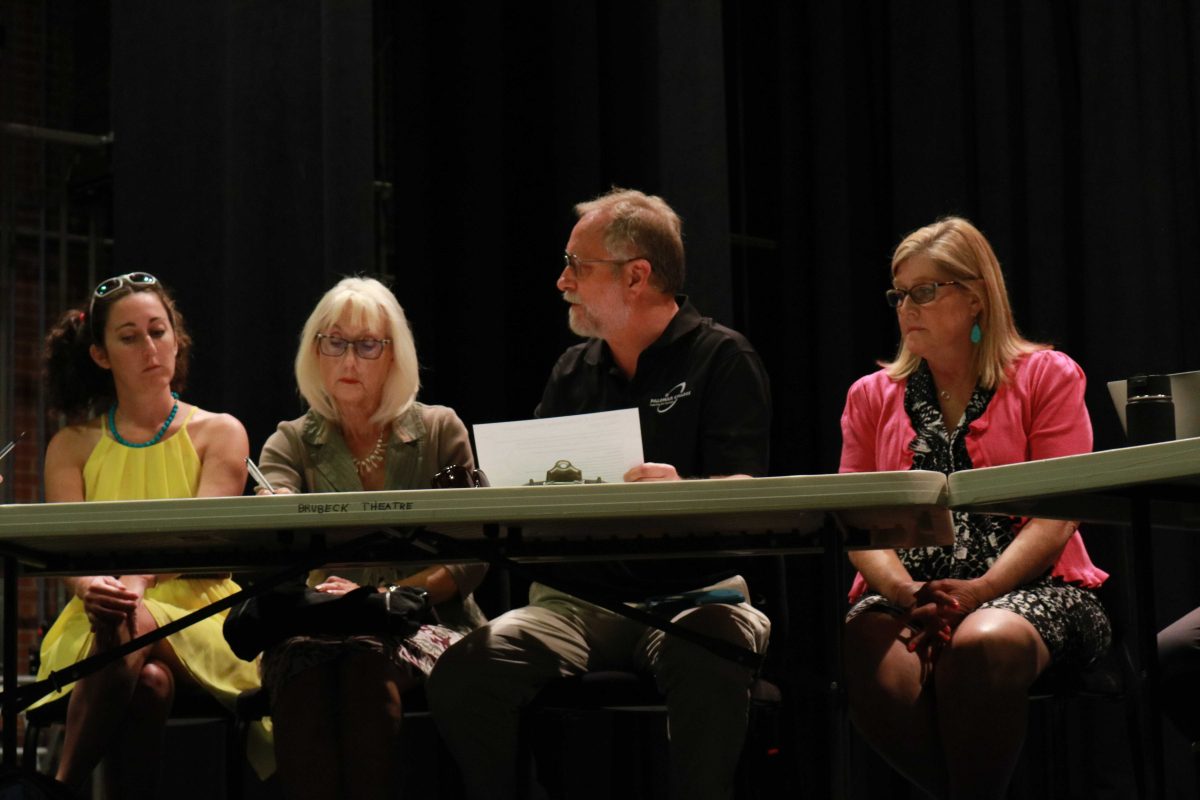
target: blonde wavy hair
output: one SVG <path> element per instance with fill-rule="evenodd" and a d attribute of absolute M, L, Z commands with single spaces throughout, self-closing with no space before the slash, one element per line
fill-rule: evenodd
<path fill-rule="evenodd" d="M 981 310 L 976 321 L 982 332 L 982 339 L 973 349 L 972 366 L 983 388 L 993 389 L 1005 381 L 1010 367 L 1020 357 L 1034 351 L 1050 349 L 1050 345 L 1032 342 L 1021 336 L 1014 323 L 1004 278 L 998 259 L 984 235 L 966 219 L 950 215 L 908 234 L 895 249 L 891 264 L 892 276 L 907 259 L 922 255 L 929 258 L 953 280 L 961 282 L 961 288 L 973 294 L 980 302 Z M 921 358 L 908 351 L 902 341 L 894 361 L 880 363 L 894 381 L 912 374 L 920 366 Z"/>
<path fill-rule="evenodd" d="M 401 416 L 412 406 L 419 388 L 418 361 L 413 338 L 406 315 L 392 292 L 376 279 L 352 277 L 343 279 L 323 296 L 309 317 L 302 331 L 295 361 L 295 373 L 298 389 L 311 408 L 323 417 L 334 422 L 340 422 L 340 416 L 335 403 L 325 390 L 321 377 L 316 335 L 336 323 L 348 312 L 351 324 L 385 331 L 384 338 L 389 338 L 393 359 L 378 408 L 371 418 L 371 422 L 387 424 Z"/>

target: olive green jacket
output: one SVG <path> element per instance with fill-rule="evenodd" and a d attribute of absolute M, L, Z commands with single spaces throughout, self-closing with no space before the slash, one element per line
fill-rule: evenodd
<path fill-rule="evenodd" d="M 311 411 L 298 419 L 282 422 L 264 445 L 259 462 L 260 469 L 273 486 L 299 493 L 350 492 L 364 491 L 351 454 L 336 424 Z M 430 480 L 439 470 L 454 463 L 472 470 L 474 463 L 466 427 L 451 408 L 416 403 L 393 422 L 392 433 L 385 456 L 385 490 L 430 489 Z M 483 624 L 486 620 L 471 595 L 488 569 L 485 564 L 446 564 L 459 589 L 459 596 L 437 606 L 438 617 L 446 626 L 464 633 Z M 361 585 L 385 586 L 424 567 L 374 566 L 336 570 L 336 574 Z M 309 585 L 316 585 L 332 573 L 327 570 L 318 570 L 309 575 Z"/>

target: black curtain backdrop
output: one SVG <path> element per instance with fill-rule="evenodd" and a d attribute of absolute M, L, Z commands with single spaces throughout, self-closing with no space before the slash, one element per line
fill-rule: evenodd
<path fill-rule="evenodd" d="M 368 3 L 274 2 L 149 3 L 113 0 L 114 225 L 118 268 L 152 271 L 172 289 L 193 330 L 195 342 L 188 399 L 212 409 L 232 412 L 246 424 L 255 455 L 278 421 L 299 415 L 301 408 L 291 364 L 302 324 L 322 293 L 340 276 L 372 271 L 374 264 L 374 225 L 371 12 Z"/>
<path fill-rule="evenodd" d="M 470 423 L 529 417 L 556 356 L 573 340 L 566 328 L 566 309 L 553 286 L 561 270 L 561 254 L 574 219 L 572 206 L 615 185 L 636 187 L 668 197 L 685 220 L 690 292 L 705 312 L 731 322 L 730 225 L 720 3 L 498 3 L 467 7 L 455 4 L 383 5 L 378 8 L 376 39 L 389 68 L 381 76 L 380 96 L 390 122 L 380 169 L 393 185 L 394 250 L 386 264 L 416 330 L 426 398 L 454 405 Z"/>
<path fill-rule="evenodd" d="M 298 413 L 290 366 L 297 333 L 317 297 L 340 275 L 366 271 L 389 279 L 413 323 L 423 366 L 423 400 L 453 405 L 468 424 L 528 417 L 557 354 L 572 341 L 554 284 L 576 203 L 618 184 L 662 194 L 685 218 L 690 292 L 701 310 L 745 332 L 762 354 L 772 379 L 775 406 L 773 474 L 836 470 L 840 445 L 839 416 L 848 385 L 896 347 L 895 316 L 882 303 L 891 250 L 905 233 L 948 213 L 968 216 L 988 235 L 1004 264 L 1017 321 L 1026 335 L 1065 350 L 1084 367 L 1098 450 L 1123 444 L 1104 382 L 1142 372 L 1200 369 L 1200 341 L 1192 303 L 1199 293 L 1200 20 L 1190 2 L 928 2 L 606 2 L 382 3 L 285 0 L 162 5 L 115 0 L 112 30 L 116 237 L 122 269 L 150 268 L 176 287 L 198 340 L 192 400 L 242 417 L 256 451 L 277 420 Z M 823 796 L 826 749 L 818 635 L 810 624 L 826 603 L 814 564 L 790 559 L 794 624 L 777 667 L 793 676 L 801 729 L 795 786 Z M 1162 623 L 1200 602 L 1196 544 L 1167 532 L 1156 539 Z M 1100 745 L 1070 763 L 1088 776 L 1127 765 Z M 1101 566 L 1118 564 L 1112 531 L 1096 529 L 1086 539 Z M 1076 719 L 1119 749 L 1120 716 Z M 891 792 L 877 764 L 855 775 L 877 797 Z M 1123 797 L 1128 787 L 1097 776 L 1087 795 Z M 1191 777 L 1176 763 L 1172 791 L 1192 792 Z M 1037 774 L 1023 791 L 1039 795 Z"/>

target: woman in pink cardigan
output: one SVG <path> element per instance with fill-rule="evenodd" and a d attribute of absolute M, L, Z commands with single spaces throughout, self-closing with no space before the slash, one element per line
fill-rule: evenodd
<path fill-rule="evenodd" d="M 1092 591 L 1108 576 L 1090 562 L 1074 523 L 1043 519 L 1016 519 L 954 512 L 955 541 L 953 546 L 855 552 L 850 558 L 859 571 L 846 624 L 846 674 L 852 720 L 865 738 L 907 778 L 939 798 L 1003 798 L 1025 734 L 1028 688 L 1054 662 L 1087 664 L 1109 647 L 1110 623 Z M 896 360 L 851 386 L 843 415 L 842 472 L 919 469 L 949 472 L 1089 452 L 1093 435 L 1084 401 L 1085 375 L 1069 357 L 1021 337 L 1013 322 L 1004 280 L 995 254 L 983 235 L 965 219 L 950 217 L 916 231 L 901 241 L 892 258 L 893 289 L 887 292 L 888 304 L 896 309 L 902 340 Z"/>

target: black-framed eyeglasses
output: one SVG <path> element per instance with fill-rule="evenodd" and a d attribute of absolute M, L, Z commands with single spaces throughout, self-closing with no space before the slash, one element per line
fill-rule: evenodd
<path fill-rule="evenodd" d="M 903 302 L 906 297 L 910 297 L 917 305 L 923 305 L 935 300 L 938 287 L 953 285 L 961 285 L 961 281 L 945 281 L 943 282 L 932 282 L 915 285 L 907 289 L 892 289 L 885 292 L 886 303 L 893 308 L 898 308 Z"/>
<path fill-rule="evenodd" d="M 645 256 L 637 256 L 628 258 L 616 259 L 601 259 L 581 258 L 576 254 L 568 252 L 563 252 L 564 268 L 570 269 L 574 277 L 578 278 L 580 275 L 580 266 L 586 264 L 615 264 L 622 265 L 631 261 L 645 258 Z"/>
<path fill-rule="evenodd" d="M 367 338 L 355 340 L 348 340 L 338 336 L 319 333 L 316 336 L 319 351 L 322 355 L 335 358 L 343 356 L 352 345 L 356 357 L 361 359 L 370 360 L 378 359 L 382 354 L 386 345 L 392 344 L 390 339 L 383 339 Z"/>

